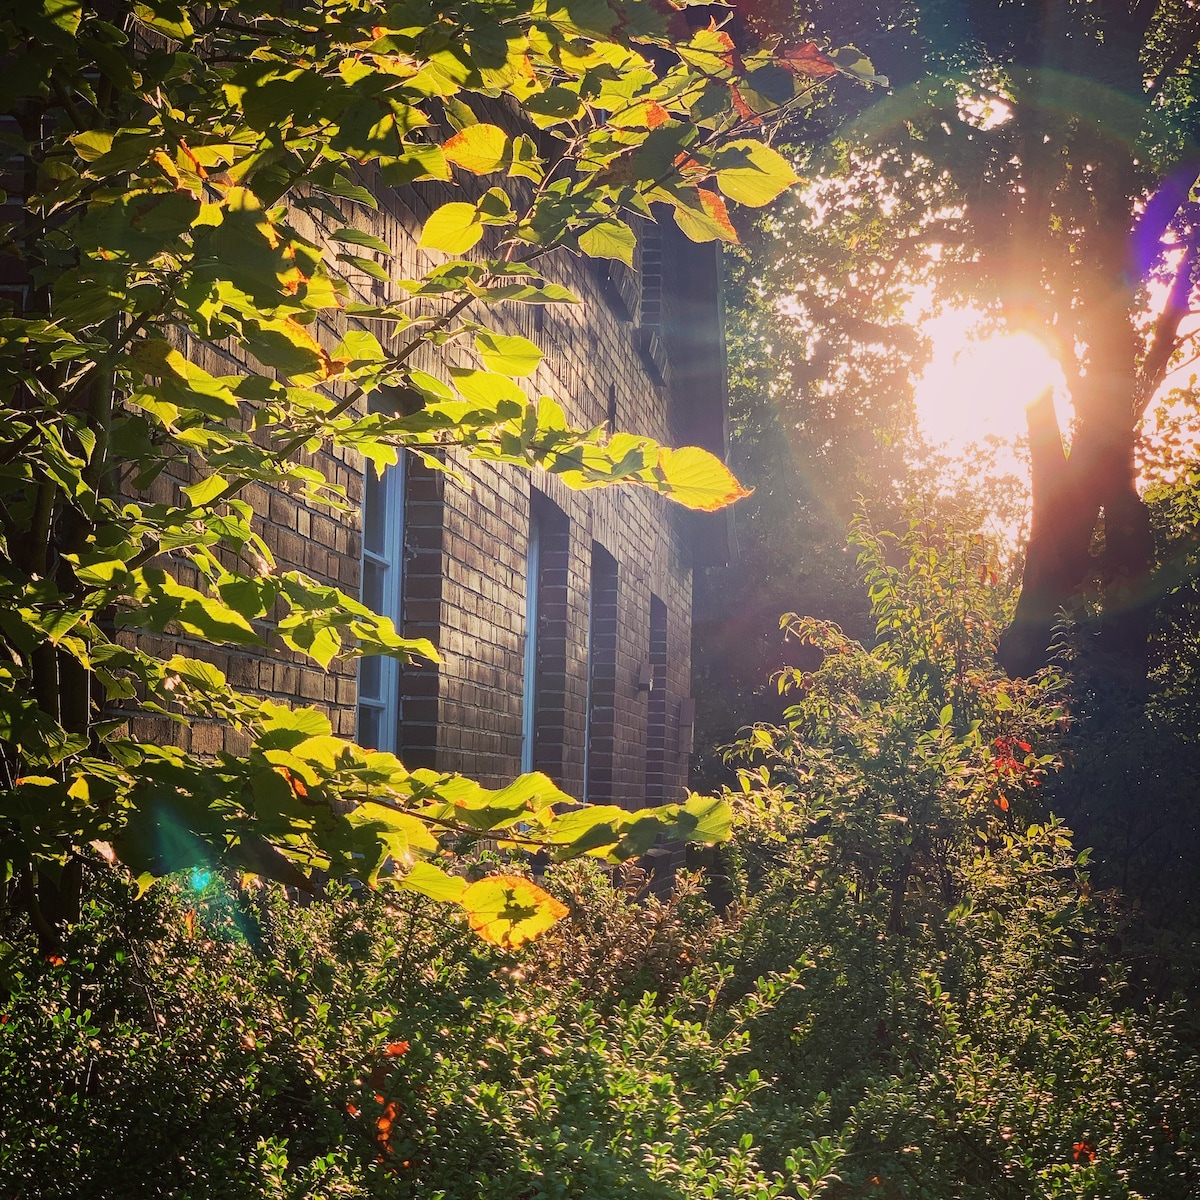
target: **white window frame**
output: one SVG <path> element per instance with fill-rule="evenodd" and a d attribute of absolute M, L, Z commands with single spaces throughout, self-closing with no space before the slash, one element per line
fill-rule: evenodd
<path fill-rule="evenodd" d="M 536 513 L 531 505 L 526 563 L 526 619 L 522 703 L 521 773 L 533 772 L 536 729 L 538 642 L 538 598 L 540 581 L 541 527 Z"/>
<path fill-rule="evenodd" d="M 403 451 L 396 465 L 385 468 L 379 491 L 384 507 L 383 542 L 381 551 L 369 550 L 366 536 L 366 476 L 364 482 L 362 525 L 362 578 L 365 582 L 367 562 L 375 563 L 384 569 L 383 601 L 379 615 L 389 617 L 399 631 L 402 623 L 404 535 L 404 456 Z M 397 753 L 400 715 L 400 662 L 391 656 L 376 656 L 380 667 L 380 693 L 378 697 L 364 696 L 361 685 L 364 659 L 360 659 L 358 701 L 356 724 L 361 725 L 360 715 L 363 707 L 379 711 L 379 736 L 373 749 Z M 364 471 L 373 472 L 376 468 L 368 461 Z M 361 727 L 356 736 L 361 741 Z"/>

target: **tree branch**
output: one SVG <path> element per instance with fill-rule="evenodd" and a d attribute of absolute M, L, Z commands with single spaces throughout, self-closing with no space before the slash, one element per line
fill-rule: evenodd
<path fill-rule="evenodd" d="M 1171 360 L 1179 346 L 1178 333 L 1181 322 L 1189 313 L 1193 277 L 1200 249 L 1194 239 L 1188 245 L 1178 266 L 1164 306 L 1156 322 L 1151 342 L 1139 374 L 1133 414 L 1135 423 L 1140 423 L 1153 397 L 1164 379 Z"/>

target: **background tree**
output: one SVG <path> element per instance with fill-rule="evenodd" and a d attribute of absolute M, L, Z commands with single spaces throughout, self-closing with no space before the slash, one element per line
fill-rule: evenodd
<path fill-rule="evenodd" d="M 883 35 L 897 31 L 906 56 L 888 67 L 897 86 L 891 98 L 863 113 L 845 140 L 870 151 L 856 161 L 871 164 L 881 158 L 938 197 L 946 224 L 941 243 L 959 250 L 937 274 L 947 294 L 971 300 L 998 315 L 1010 329 L 1026 329 L 1047 341 L 1063 368 L 1077 413 L 1068 456 L 1048 401 L 1032 409 L 1033 511 L 1020 604 L 1001 645 L 1001 660 L 1011 673 L 1028 673 L 1045 660 L 1056 612 L 1095 577 L 1104 595 L 1100 643 L 1136 671 L 1144 671 L 1151 594 L 1152 539 L 1146 509 L 1136 491 L 1134 451 L 1140 420 L 1179 347 L 1179 329 L 1191 299 L 1195 254 L 1189 193 L 1196 178 L 1194 74 L 1199 27 L 1188 9 L 1167 3 L 1030 5 L 989 0 L 949 8 L 915 2 L 868 14 Z M 1152 281 L 1167 291 L 1157 315 L 1147 324 Z M 861 13 L 843 9 L 841 20 L 854 21 Z"/>

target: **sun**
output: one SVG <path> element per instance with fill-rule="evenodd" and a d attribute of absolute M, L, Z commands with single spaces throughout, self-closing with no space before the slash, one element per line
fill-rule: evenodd
<path fill-rule="evenodd" d="M 948 312 L 926 323 L 924 330 L 934 343 L 929 367 L 917 382 L 914 395 L 918 420 L 927 440 L 954 453 L 994 435 L 1010 446 L 1027 432 L 1026 407 L 1048 388 L 1053 390 L 1061 430 L 1069 431 L 1070 413 L 1063 372 L 1046 345 L 1028 333 L 998 333 L 976 338 L 971 337 L 979 317 L 967 311 Z"/>

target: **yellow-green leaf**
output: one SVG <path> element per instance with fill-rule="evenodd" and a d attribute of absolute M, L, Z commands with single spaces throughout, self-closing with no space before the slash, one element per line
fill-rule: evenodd
<path fill-rule="evenodd" d="M 617 259 L 632 268 L 634 252 L 636 248 L 636 238 L 632 229 L 623 221 L 613 219 L 600 222 L 580 235 L 578 241 L 580 250 L 590 257 L 599 258 Z"/>
<path fill-rule="evenodd" d="M 568 912 L 567 907 L 533 882 L 521 876 L 497 875 L 482 879 L 466 888 L 461 900 L 471 926 L 485 941 L 508 950 L 515 949 L 545 931 Z"/>
<path fill-rule="evenodd" d="M 419 243 L 420 248 L 437 250 L 452 254 L 460 254 L 472 248 L 482 238 L 483 228 L 479 213 L 474 205 L 463 202 L 451 202 L 434 211 L 426 222 Z"/>
<path fill-rule="evenodd" d="M 480 175 L 498 170 L 506 165 L 508 154 L 508 136 L 502 129 L 492 124 L 478 123 L 467 126 L 442 144 L 442 152 L 448 161 L 474 174 Z"/>
<path fill-rule="evenodd" d="M 488 370 L 510 377 L 523 377 L 533 374 L 543 357 L 542 352 L 534 343 L 523 337 L 502 335 L 484 331 L 476 336 L 475 345 Z"/>
<path fill-rule="evenodd" d="M 462 368 L 451 367 L 450 371 L 455 387 L 463 397 L 482 407 L 494 409 L 506 402 L 518 405 L 523 409 L 527 402 L 527 398 L 521 387 L 508 377 L 499 373 Z"/>
<path fill-rule="evenodd" d="M 721 148 L 714 157 L 717 182 L 722 193 L 735 202 L 752 207 L 761 207 L 771 202 L 798 179 L 789 162 L 774 149 L 757 140 L 745 139 L 732 142 Z"/>
<path fill-rule="evenodd" d="M 182 489 L 194 507 L 200 507 L 208 504 L 214 499 L 224 493 L 228 486 L 227 481 L 221 476 L 217 474 L 208 476 L 197 483 L 186 487 Z"/>
<path fill-rule="evenodd" d="M 329 237 L 333 240 L 348 243 L 377 251 L 381 253 L 391 255 L 391 250 L 387 243 L 378 237 L 364 231 L 348 227 L 343 227 L 333 232 Z"/>
<path fill-rule="evenodd" d="M 440 902 L 460 902 L 467 888 L 466 881 L 460 877 L 452 876 L 429 862 L 417 861 L 410 869 L 407 874 L 399 883 L 402 888 L 420 893 Z"/>

